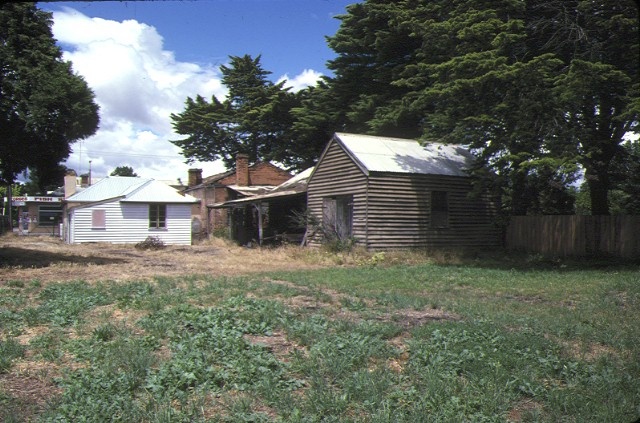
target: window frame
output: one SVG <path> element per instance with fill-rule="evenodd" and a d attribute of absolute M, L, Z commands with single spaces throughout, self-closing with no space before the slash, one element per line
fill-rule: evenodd
<path fill-rule="evenodd" d="M 37 220 L 38 226 L 47 226 L 51 227 L 62 222 L 63 211 L 61 204 L 46 204 L 42 205 L 39 205 L 38 208 Z M 51 219 L 52 216 L 55 219 Z"/>
<path fill-rule="evenodd" d="M 440 229 L 449 228 L 450 209 L 449 204 L 449 191 L 434 190 L 430 192 L 430 228 L 435 229 Z"/>
<path fill-rule="evenodd" d="M 167 204 L 163 203 L 150 203 L 148 209 L 148 226 L 150 230 L 167 230 Z"/>

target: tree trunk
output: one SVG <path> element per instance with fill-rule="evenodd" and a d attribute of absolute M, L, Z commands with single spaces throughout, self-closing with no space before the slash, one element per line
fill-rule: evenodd
<path fill-rule="evenodd" d="M 594 172 L 587 169 L 586 178 L 588 184 L 591 203 L 591 215 L 609 215 L 608 193 L 609 185 L 609 177 L 608 172 L 604 171 Z"/>
<path fill-rule="evenodd" d="M 528 175 L 522 171 L 514 171 L 511 176 L 512 181 L 511 206 L 511 214 L 517 216 L 522 216 L 526 215 L 530 205 L 530 198 L 529 198 L 526 180 Z"/>

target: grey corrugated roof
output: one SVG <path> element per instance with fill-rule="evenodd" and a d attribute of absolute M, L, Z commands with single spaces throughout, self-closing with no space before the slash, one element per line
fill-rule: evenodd
<path fill-rule="evenodd" d="M 314 169 L 314 167 L 310 167 L 294 176 L 290 179 L 279 185 L 273 189 L 272 193 L 283 191 L 295 191 L 302 192 L 306 191 L 307 182 L 310 176 Z"/>
<path fill-rule="evenodd" d="M 188 195 L 183 196 L 173 188 L 161 182 L 149 178 L 131 177 L 110 176 L 67 198 L 67 202 L 80 203 L 87 203 L 98 202 L 112 199 L 121 198 L 121 201 L 138 202 L 187 203 L 192 203 L 198 200 Z"/>
<path fill-rule="evenodd" d="M 471 164 L 473 157 L 469 151 L 462 146 L 433 143 L 423 145 L 416 140 L 342 133 L 336 133 L 335 137 L 344 147 L 353 159 L 367 171 L 383 172 L 448 175 L 453 176 L 469 176 L 465 171 Z"/>
<path fill-rule="evenodd" d="M 127 195 L 121 202 L 127 202 L 150 203 L 170 203 L 174 204 L 179 203 L 194 203 L 200 201 L 189 195 L 182 195 L 175 189 L 162 182 L 154 180 L 152 180 L 135 190 L 127 194 Z"/>

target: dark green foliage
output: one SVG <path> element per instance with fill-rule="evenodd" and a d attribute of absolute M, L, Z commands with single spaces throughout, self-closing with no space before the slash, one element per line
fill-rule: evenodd
<path fill-rule="evenodd" d="M 51 171 L 56 169 L 59 162 L 67 158 L 70 153 L 70 144 L 75 141 L 90 136 L 98 129 L 98 107 L 94 102 L 94 95 L 82 77 L 73 72 L 71 64 L 62 60 L 61 51 L 56 45 L 50 29 L 51 15 L 37 9 L 34 3 L 4 3 L 0 8 L 0 127 L 0 179 L 11 185 L 17 175 L 28 168 L 36 170 L 43 184 Z"/>
<path fill-rule="evenodd" d="M 30 195 L 46 195 L 48 191 L 55 191 L 60 187 L 65 175 L 66 175 L 69 170 L 65 165 L 59 165 L 48 168 L 37 168 L 31 167 L 28 172 L 29 179 L 23 186 L 23 190 Z"/>
<path fill-rule="evenodd" d="M 187 98 L 184 112 L 170 115 L 176 132 L 187 137 L 181 140 L 171 141 L 182 149 L 182 154 L 190 161 L 196 160 L 209 161 L 220 159 L 231 169 L 234 164 L 238 153 L 248 154 L 250 162 L 261 160 L 281 162 L 288 166 L 302 168 L 309 164 L 308 154 L 294 143 L 291 130 L 294 121 L 291 109 L 300 105 L 299 95 L 290 92 L 284 86 L 284 82 L 273 84 L 266 78 L 270 73 L 262 68 L 259 55 L 256 59 L 246 55 L 241 57 L 231 56 L 230 66 L 221 66 L 222 82 L 229 90 L 227 98 L 222 102 L 213 96 L 210 102 L 198 95 L 195 99 Z"/>
<path fill-rule="evenodd" d="M 339 56 L 328 64 L 336 76 L 327 81 L 329 96 L 340 100 L 343 105 L 336 123 L 349 130 L 384 135 L 395 135 L 466 144 L 476 150 L 480 159 L 474 174 L 480 178 L 479 188 L 490 188 L 503 199 L 504 210 L 514 214 L 538 213 L 561 214 L 574 212 L 570 186 L 583 169 L 588 184 L 593 214 L 608 214 L 608 193 L 614 187 L 611 178 L 615 168 L 623 159 L 621 144 L 626 133 L 637 129 L 639 105 L 638 9 L 631 0 L 583 1 L 560 2 L 554 1 L 416 1 L 384 2 L 380 0 L 369 0 L 349 7 L 338 32 L 329 39 L 329 44 Z"/>
<path fill-rule="evenodd" d="M 353 4 L 347 8 L 348 13 L 339 17 L 342 22 L 339 31 L 333 36 L 328 38 L 328 44 L 339 56 L 328 62 L 328 66 L 336 75 L 328 81 L 333 101 L 344 117 L 336 122 L 344 124 L 344 130 L 363 133 L 371 133 L 412 138 L 420 135 L 420 128 L 416 123 L 422 118 L 407 109 L 400 109 L 404 97 L 410 90 L 395 83 L 407 65 L 415 61 L 422 41 L 411 36 L 411 29 L 402 22 L 404 13 L 411 11 L 414 2 L 389 2 L 376 0 Z"/>
<path fill-rule="evenodd" d="M 133 168 L 129 166 L 117 166 L 110 174 L 110 176 L 119 176 L 132 177 L 136 177 L 138 176 L 135 172 Z"/>
<path fill-rule="evenodd" d="M 640 140 L 633 142 L 628 142 L 622 145 L 622 149 L 620 153 L 621 162 L 613 171 L 612 179 L 619 193 L 619 198 L 617 202 L 616 214 L 623 214 L 640 215 Z"/>

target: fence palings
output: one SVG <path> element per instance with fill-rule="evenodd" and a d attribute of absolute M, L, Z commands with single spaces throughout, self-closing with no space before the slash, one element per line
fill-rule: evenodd
<path fill-rule="evenodd" d="M 606 255 L 628 258 L 640 258 L 640 216 L 574 216 L 516 216 L 512 217 L 508 226 L 505 241 L 507 249 L 531 252 L 557 256 L 583 256 Z"/>

